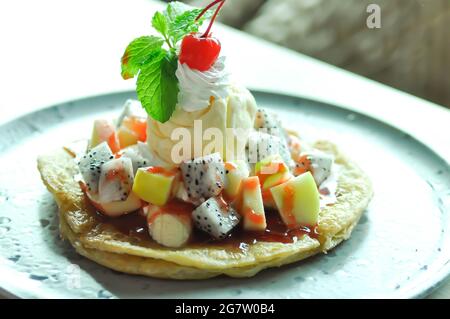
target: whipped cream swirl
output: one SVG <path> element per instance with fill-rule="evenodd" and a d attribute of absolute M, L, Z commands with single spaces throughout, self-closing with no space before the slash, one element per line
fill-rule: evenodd
<path fill-rule="evenodd" d="M 210 69 L 204 72 L 192 69 L 186 64 L 182 64 L 178 61 L 178 67 L 176 73 L 179 83 L 178 105 L 186 112 L 192 112 L 201 110 L 207 108 L 210 103 L 210 97 L 212 96 L 216 98 L 224 98 L 228 96 L 228 89 L 230 84 L 229 75 L 225 67 L 225 57 L 221 55 Z"/>

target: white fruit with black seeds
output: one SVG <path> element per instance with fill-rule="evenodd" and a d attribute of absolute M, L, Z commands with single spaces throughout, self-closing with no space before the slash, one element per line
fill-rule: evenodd
<path fill-rule="evenodd" d="M 319 186 L 330 176 L 334 160 L 333 156 L 320 151 L 314 151 L 310 152 L 306 152 L 307 157 L 310 161 L 311 168 L 311 172 L 317 185 Z"/>
<path fill-rule="evenodd" d="M 271 155 L 279 154 L 289 169 L 292 169 L 295 165 L 291 157 L 289 149 L 285 140 L 267 133 L 255 131 L 250 133 L 248 139 L 246 147 L 246 153 L 249 164 L 255 164 Z"/>
<path fill-rule="evenodd" d="M 99 183 L 99 202 L 103 203 L 107 203 L 115 201 L 125 201 L 128 197 L 131 191 L 133 184 L 133 179 L 134 181 L 132 162 L 129 158 L 122 157 L 120 158 L 111 160 L 101 166 L 101 171 Z"/>
<path fill-rule="evenodd" d="M 286 139 L 286 132 L 282 127 L 281 123 L 274 113 L 270 113 L 263 109 L 258 109 L 256 113 L 255 122 L 254 128 L 261 131 L 278 137 L 282 139 Z"/>
<path fill-rule="evenodd" d="M 321 151 L 317 150 L 314 150 L 301 153 L 296 162 L 296 167 L 294 171 L 294 175 L 298 175 L 303 173 L 307 171 L 311 172 L 317 185 L 320 186 L 331 174 L 334 161 L 334 157 Z"/>
<path fill-rule="evenodd" d="M 220 194 L 224 187 L 225 169 L 223 161 L 219 153 L 215 153 L 206 156 L 195 158 L 191 160 L 182 162 L 180 166 L 182 174 L 182 178 L 190 201 L 199 204 L 209 198 Z"/>
<path fill-rule="evenodd" d="M 98 189 L 99 181 L 101 173 L 101 166 L 105 163 L 113 159 L 114 157 L 110 148 L 106 142 L 103 142 L 90 150 L 90 151 L 81 158 L 78 164 L 80 171 L 81 175 L 82 175 L 88 191 L 92 194 L 98 193 Z"/>
<path fill-rule="evenodd" d="M 133 168 L 133 172 L 135 176 L 139 168 L 152 166 L 165 167 L 165 163 L 157 160 L 156 157 L 151 154 L 146 143 L 138 141 L 138 143 L 125 148 L 121 152 L 123 157 L 127 157 L 132 160 Z"/>
<path fill-rule="evenodd" d="M 195 226 L 199 229 L 209 234 L 216 239 L 224 239 L 231 231 L 235 227 L 239 224 L 241 217 L 230 205 L 225 205 L 220 198 L 212 197 L 207 200 L 193 211 L 192 216 Z"/>
<path fill-rule="evenodd" d="M 172 196 L 184 202 L 191 203 L 195 205 L 198 204 L 197 201 L 192 201 L 190 197 L 188 195 L 186 187 L 182 181 L 179 181 L 177 179 L 172 190 Z"/>
<path fill-rule="evenodd" d="M 123 149 L 122 153 L 122 157 L 128 158 L 131 159 L 132 163 L 133 170 L 133 174 L 136 175 L 136 173 L 139 168 L 151 166 L 149 160 L 145 158 L 140 154 L 138 145 L 133 145 Z"/>

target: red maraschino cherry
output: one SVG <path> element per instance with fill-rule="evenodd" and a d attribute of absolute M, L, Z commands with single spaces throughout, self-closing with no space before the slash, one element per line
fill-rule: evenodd
<path fill-rule="evenodd" d="M 199 15 L 196 19 L 197 20 L 201 18 L 205 12 L 215 5 L 220 2 L 218 7 L 215 12 L 207 29 L 203 35 L 196 33 L 190 34 L 184 37 L 181 44 L 181 48 L 179 58 L 181 64 L 187 64 L 191 69 L 195 69 L 203 72 L 209 70 L 215 62 L 220 54 L 221 46 L 219 40 L 210 36 L 210 30 L 219 12 L 226 0 L 216 0 L 207 6 Z"/>
<path fill-rule="evenodd" d="M 192 34 L 185 36 L 182 42 L 181 47 L 179 58 L 181 64 L 186 63 L 191 69 L 195 69 L 203 72 L 209 70 L 215 62 L 220 54 L 221 46 L 219 41 L 213 37 L 203 38 L 198 34 Z"/>

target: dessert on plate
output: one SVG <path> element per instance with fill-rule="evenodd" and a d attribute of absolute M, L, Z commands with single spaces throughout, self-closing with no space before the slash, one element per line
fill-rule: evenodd
<path fill-rule="evenodd" d="M 276 115 L 258 107 L 253 95 L 235 80 L 227 68 L 226 57 L 221 54 L 221 42 L 212 35 L 211 28 L 225 0 L 216 0 L 203 9 L 197 9 L 172 1 L 163 12 L 156 12 L 152 20 L 153 27 L 160 35 L 144 36 L 131 41 L 121 59 L 123 79 L 136 78 L 137 100 L 126 100 L 122 112 L 114 119 L 99 119 L 94 121 L 90 139 L 69 144 L 51 153 L 38 157 L 38 168 L 44 183 L 53 195 L 59 207 L 60 233 L 80 254 L 100 264 L 118 271 L 161 278 L 184 279 L 204 279 L 224 274 L 233 277 L 251 277 L 263 269 L 288 264 L 331 249 L 348 237 L 373 196 L 370 181 L 360 168 L 342 154 L 335 145 L 327 141 L 307 141 L 301 138 L 301 132 L 285 129 Z M 210 22 L 205 31 L 200 31 L 205 20 Z"/>

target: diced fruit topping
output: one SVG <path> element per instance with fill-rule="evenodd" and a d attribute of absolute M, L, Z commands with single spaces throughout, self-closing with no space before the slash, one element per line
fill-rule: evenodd
<path fill-rule="evenodd" d="M 312 167 L 311 166 L 311 161 L 310 156 L 309 158 L 307 154 L 301 154 L 303 155 L 299 155 L 295 162 L 296 162 L 295 168 L 294 168 L 293 172 L 295 176 L 297 176 L 309 171 L 311 171 Z"/>
<path fill-rule="evenodd" d="M 240 211 L 244 219 L 244 223 L 243 226 L 245 230 L 254 231 L 262 231 L 266 229 L 266 221 L 264 208 L 263 201 L 261 193 L 261 188 L 259 178 L 256 176 L 252 176 L 247 178 L 243 180 L 243 191 L 242 208 Z"/>
<path fill-rule="evenodd" d="M 294 228 L 300 226 L 313 226 L 317 224 L 320 207 L 320 199 L 317 187 L 313 177 L 309 171 L 305 173 L 293 178 L 282 184 L 271 188 L 272 195 L 282 219 L 289 228 Z"/>
<path fill-rule="evenodd" d="M 195 201 L 191 200 L 191 199 L 188 195 L 186 187 L 184 183 L 181 178 L 181 177 L 174 179 L 174 184 L 172 190 L 172 197 L 173 197 L 184 202 L 194 204 L 199 204 Z"/>
<path fill-rule="evenodd" d="M 280 155 L 276 154 L 268 157 L 259 162 L 255 166 L 255 175 L 259 177 L 264 205 L 272 208 L 275 206 L 270 189 L 270 188 L 283 183 L 287 181 L 293 177 L 286 165 L 283 161 Z"/>
<path fill-rule="evenodd" d="M 231 201 L 235 200 L 238 196 L 241 190 L 241 184 L 243 179 L 248 177 L 250 173 L 248 165 L 246 161 L 238 160 L 234 162 L 227 162 L 224 164 L 225 170 L 225 183 L 224 194 L 226 198 Z"/>
<path fill-rule="evenodd" d="M 301 153 L 304 152 L 311 150 L 311 146 L 310 146 L 296 135 L 294 134 L 288 134 L 288 147 L 291 153 L 291 158 L 296 159 L 298 159 Z"/>
<path fill-rule="evenodd" d="M 126 112 L 124 111 L 118 121 L 119 122 L 117 134 L 121 149 L 138 143 L 138 141 L 145 142 L 146 140 L 147 121 L 146 117 L 142 117 L 138 115 L 128 114 L 132 111 Z"/>
<path fill-rule="evenodd" d="M 294 170 L 294 175 L 299 175 L 305 172 L 310 171 L 312 174 L 317 185 L 320 186 L 325 179 L 330 175 L 332 166 L 334 161 L 332 156 L 320 151 L 311 151 L 302 153 L 297 159 L 296 162 L 296 166 Z"/>
<path fill-rule="evenodd" d="M 288 167 L 293 167 L 294 164 L 287 146 L 286 140 L 266 133 L 257 131 L 249 134 L 248 141 L 246 148 L 247 156 L 249 163 L 254 164 L 266 158 L 271 155 L 279 154 Z"/>
<path fill-rule="evenodd" d="M 213 237 L 217 239 L 224 239 L 227 235 L 240 221 L 240 215 L 229 205 L 221 198 L 215 197 L 211 197 L 193 211 L 192 215 L 196 227 L 211 235 Z"/>
<path fill-rule="evenodd" d="M 115 157 L 126 157 L 131 159 L 132 161 L 134 175 L 136 175 L 138 169 L 142 167 L 157 166 L 163 166 L 168 165 L 163 162 L 156 157 L 150 152 L 147 144 L 139 141 L 136 145 L 130 146 L 120 151 Z"/>
<path fill-rule="evenodd" d="M 119 128 L 117 133 L 120 144 L 122 148 L 132 145 L 137 144 L 138 141 L 145 142 L 146 140 L 146 134 L 147 122 L 145 118 L 139 118 L 134 116 L 130 117 L 126 116 L 123 120 L 122 124 Z"/>
<path fill-rule="evenodd" d="M 89 148 L 93 148 L 103 142 L 107 142 L 112 152 L 115 153 L 119 151 L 120 149 L 119 141 L 118 140 L 115 129 L 112 123 L 111 123 L 106 120 L 95 120 L 94 123 L 92 134 L 90 142 Z"/>
<path fill-rule="evenodd" d="M 134 132 L 126 128 L 119 128 L 118 132 L 117 133 L 120 145 L 124 148 L 135 144 L 138 142 L 138 139 Z"/>
<path fill-rule="evenodd" d="M 147 118 L 147 114 L 138 100 L 128 99 L 124 104 L 122 112 L 118 118 L 116 123 L 116 127 L 119 128 L 122 124 L 123 121 L 125 117 L 135 117 L 145 119 Z"/>
<path fill-rule="evenodd" d="M 94 194 L 98 193 L 98 187 L 101 171 L 101 166 L 108 161 L 113 159 L 114 157 L 110 148 L 106 142 L 104 142 L 92 148 L 86 155 L 81 158 L 78 164 L 81 173 L 85 182 L 88 193 Z"/>
<path fill-rule="evenodd" d="M 103 203 L 107 203 L 115 201 L 125 201 L 128 197 L 131 191 L 133 183 L 133 172 L 132 163 L 129 158 L 119 158 L 108 161 L 101 166 L 101 173 L 99 183 L 99 202 Z"/>
<path fill-rule="evenodd" d="M 141 199 L 154 205 L 161 206 L 165 205 L 171 197 L 172 188 L 177 172 L 178 171 L 170 170 L 160 167 L 149 167 L 147 168 L 139 168 L 136 175 L 133 187 L 133 190 Z"/>
<path fill-rule="evenodd" d="M 133 212 L 142 208 L 142 202 L 132 191 L 125 201 L 115 201 L 107 203 L 103 203 L 99 202 L 97 195 L 93 195 L 86 193 L 92 204 L 99 212 L 107 216 L 112 217 L 117 217 Z"/>
<path fill-rule="evenodd" d="M 260 130 L 267 133 L 278 137 L 282 139 L 286 139 L 286 133 L 276 115 L 272 113 L 270 113 L 263 109 L 258 109 L 256 113 L 255 122 L 255 126 L 254 124 L 255 129 Z"/>
<path fill-rule="evenodd" d="M 131 159 L 133 168 L 133 174 L 136 175 L 137 170 L 142 167 L 147 167 L 151 165 L 152 165 L 151 160 L 143 156 L 140 151 L 140 147 L 137 145 L 132 145 L 122 150 L 120 153 L 122 157 L 126 157 Z"/>
<path fill-rule="evenodd" d="M 165 206 L 159 207 L 151 204 L 145 208 L 146 212 L 149 231 L 152 238 L 163 246 L 175 248 L 181 247 L 187 243 L 192 233 L 192 223 L 191 214 L 193 207 L 189 204 L 178 202 L 171 202 Z"/>
<path fill-rule="evenodd" d="M 286 165 L 280 155 L 276 154 L 277 155 L 272 155 L 255 164 L 255 175 L 259 177 L 263 189 L 265 190 L 285 182 L 292 177 L 287 166 Z"/>
<path fill-rule="evenodd" d="M 200 157 L 181 163 L 180 168 L 181 168 L 183 181 L 186 187 L 188 197 L 189 197 L 192 202 L 200 203 L 211 197 L 219 195 L 223 189 L 224 185 L 224 181 L 225 169 L 223 161 L 219 153 L 215 153 L 207 156 Z"/>
<path fill-rule="evenodd" d="M 144 142 L 146 141 L 147 132 L 146 134 L 147 126 L 147 122 L 146 118 L 142 118 L 134 116 L 128 116 L 130 117 L 125 117 L 122 124 L 122 127 L 126 128 L 133 132 L 137 137 L 139 141 Z"/>

